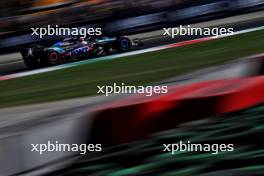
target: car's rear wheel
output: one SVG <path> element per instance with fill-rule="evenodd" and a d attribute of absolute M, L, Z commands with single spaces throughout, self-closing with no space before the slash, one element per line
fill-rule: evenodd
<path fill-rule="evenodd" d="M 61 64 L 61 54 L 56 51 L 49 51 L 47 56 L 47 60 L 49 65 L 56 65 Z"/>
<path fill-rule="evenodd" d="M 33 69 L 36 68 L 40 67 L 40 64 L 35 57 L 31 56 L 28 56 L 30 57 L 23 58 L 25 65 Z"/>
<path fill-rule="evenodd" d="M 118 41 L 118 50 L 123 51 L 129 51 L 131 49 L 132 45 L 132 44 L 131 40 L 127 37 L 120 37 Z"/>
<path fill-rule="evenodd" d="M 37 68 L 41 66 L 41 62 L 40 59 L 37 58 L 33 55 L 32 50 L 28 49 L 26 50 L 22 50 L 21 52 L 23 59 L 24 62 L 27 67 L 28 65 L 28 67 L 33 69 Z"/>

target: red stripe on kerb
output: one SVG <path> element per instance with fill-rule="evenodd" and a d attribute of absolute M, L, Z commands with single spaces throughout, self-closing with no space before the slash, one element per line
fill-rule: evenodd
<path fill-rule="evenodd" d="M 0 81 L 1 81 L 12 79 L 10 77 L 6 76 L 0 76 Z"/>
<path fill-rule="evenodd" d="M 211 40 L 215 39 L 214 38 L 208 37 L 206 38 L 197 39 L 193 40 L 180 42 L 178 43 L 170 44 L 166 47 L 171 48 L 185 46 L 191 45 L 193 44 L 205 42 Z"/>

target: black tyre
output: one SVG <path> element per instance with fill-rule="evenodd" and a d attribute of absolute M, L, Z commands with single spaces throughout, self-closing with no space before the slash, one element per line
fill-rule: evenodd
<path fill-rule="evenodd" d="M 32 69 L 38 68 L 42 66 L 41 63 L 40 59 L 38 59 L 32 54 L 32 50 L 29 49 L 25 50 L 21 51 L 21 52 L 25 65 Z M 31 54 L 28 53 L 31 52 Z"/>
<path fill-rule="evenodd" d="M 132 44 L 131 40 L 127 37 L 120 37 L 118 41 L 118 50 L 121 51 L 128 51 L 132 48 Z"/>
<path fill-rule="evenodd" d="M 36 68 L 40 67 L 40 64 L 35 57 L 31 56 L 28 56 L 30 57 L 23 58 L 25 65 L 28 66 L 28 67 L 33 69 Z"/>

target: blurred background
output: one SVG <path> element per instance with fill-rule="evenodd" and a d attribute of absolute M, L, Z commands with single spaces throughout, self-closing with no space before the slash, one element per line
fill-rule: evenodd
<path fill-rule="evenodd" d="M 0 0 L 0 7 L 0 164 L 0 175 L 41 175 L 68 176 L 72 175 L 107 176 L 216 176 L 253 176 L 264 176 L 263 156 L 264 114 L 263 80 L 264 66 L 263 53 L 264 0 Z M 142 39 L 144 46 L 134 48 L 130 52 L 103 58 L 72 63 L 48 68 L 32 70 L 26 67 L 19 50 L 33 44 L 50 44 L 62 38 L 61 36 L 47 36 L 41 39 L 31 35 L 31 27 L 44 27 L 48 25 L 60 25 L 60 27 L 102 27 L 104 35 L 127 35 L 132 38 Z M 97 86 L 111 85 L 115 82 L 136 85 L 168 85 L 171 91 L 168 97 L 155 97 L 151 99 L 127 95 L 104 97 L 97 94 Z M 173 39 L 167 36 L 162 37 L 164 27 L 175 27 L 192 23 L 196 27 L 232 27 L 237 35 L 201 43 L 200 36 L 178 36 Z M 30 144 L 47 143 L 47 140 L 58 140 L 62 143 L 88 143 L 95 142 L 107 144 L 102 153 L 90 153 L 84 156 L 69 152 L 58 152 L 41 155 L 30 152 Z M 195 143 L 234 143 L 235 151 L 231 153 L 221 153 L 216 156 L 206 153 L 183 152 L 174 156 L 161 152 L 163 143 L 176 143 L 180 140 L 190 140 Z M 175 89 L 178 85 L 185 90 L 185 86 L 212 80 L 217 84 L 210 87 L 202 86 L 199 96 L 188 90 L 184 96 Z M 241 85 L 244 89 L 233 89 L 233 85 Z M 230 90 L 230 96 L 226 96 L 226 89 Z M 190 97 L 187 102 L 185 96 Z M 215 91 L 220 94 L 214 95 Z"/>
<path fill-rule="evenodd" d="M 40 41 L 29 36 L 21 36 L 19 38 L 9 38 L 7 37 L 31 33 L 30 27 L 44 27 L 48 25 L 56 25 L 77 27 L 86 26 L 102 27 L 105 34 L 122 33 L 127 34 L 147 30 L 152 30 L 162 26 L 170 26 L 180 24 L 190 24 L 190 22 L 201 21 L 244 13 L 263 9 L 263 0 L 236 0 L 232 1 L 224 0 L 203 0 L 199 1 L 195 0 L 135 0 L 66 0 L 27 0 L 23 1 L 15 0 L 4 0 L 0 2 L 0 23 L 1 27 L 0 32 L 0 49 L 3 48 L 13 47 L 19 44 L 26 44 Z M 4 39 L 8 38 L 8 42 Z M 20 40 L 23 37 L 23 42 Z"/>

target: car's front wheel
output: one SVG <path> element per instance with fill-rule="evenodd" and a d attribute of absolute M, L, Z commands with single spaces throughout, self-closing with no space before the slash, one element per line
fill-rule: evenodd
<path fill-rule="evenodd" d="M 118 50 L 123 51 L 129 51 L 131 49 L 132 45 L 132 44 L 131 40 L 127 37 L 120 37 L 118 41 Z"/>

